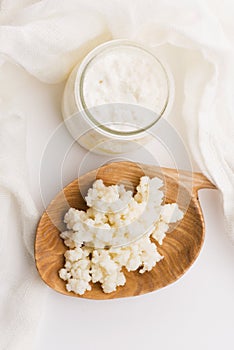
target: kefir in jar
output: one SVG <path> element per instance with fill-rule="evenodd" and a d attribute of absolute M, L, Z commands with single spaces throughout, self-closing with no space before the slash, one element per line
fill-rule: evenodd
<path fill-rule="evenodd" d="M 73 70 L 67 82 L 64 92 L 62 109 L 65 123 L 72 136 L 85 148 L 96 153 L 105 154 L 119 154 L 129 152 L 146 143 L 152 138 L 152 128 L 162 116 L 168 113 L 173 99 L 173 87 L 172 80 L 168 71 L 155 55 L 149 50 L 135 43 L 124 40 L 113 40 L 97 47 L 88 54 Z"/>

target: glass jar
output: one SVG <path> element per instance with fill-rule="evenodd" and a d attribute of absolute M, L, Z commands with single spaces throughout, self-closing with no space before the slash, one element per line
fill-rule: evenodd
<path fill-rule="evenodd" d="M 114 40 L 100 45 L 90 52 L 73 70 L 65 86 L 62 108 L 63 117 L 66 125 L 73 138 L 82 146 L 91 151 L 101 154 L 119 154 L 129 152 L 146 143 L 152 138 L 151 130 L 160 118 L 168 113 L 173 101 L 173 87 L 171 74 L 151 51 L 140 45 L 126 40 Z"/>

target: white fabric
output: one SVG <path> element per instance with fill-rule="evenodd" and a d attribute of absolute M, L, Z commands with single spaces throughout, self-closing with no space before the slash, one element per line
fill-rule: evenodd
<path fill-rule="evenodd" d="M 0 349 L 8 349 L 12 350 L 19 349 L 32 349 L 32 341 L 35 337 L 41 307 L 44 297 L 44 286 L 38 277 L 34 263 L 33 252 L 33 245 L 35 226 L 38 219 L 38 214 L 27 188 L 27 180 L 25 154 L 26 135 L 25 122 L 23 118 L 17 115 L 1 115 L 0 120 L 0 206 L 1 210 L 0 221 L 0 278 L 1 282 L 0 293 L 0 328 L 1 332 L 0 341 Z"/>
<path fill-rule="evenodd" d="M 65 79 L 77 61 L 89 50 L 101 42 L 114 38 L 126 38 L 147 44 L 163 55 L 171 65 L 177 63 L 180 74 L 176 81 L 176 88 L 181 90 L 184 99 L 179 101 L 181 114 L 171 117 L 175 124 L 183 121 L 185 132 L 183 136 L 189 146 L 193 158 L 203 173 L 217 185 L 222 194 L 227 233 L 234 241 L 234 179 L 233 175 L 234 163 L 233 153 L 234 125 L 234 87 L 233 54 L 234 33 L 231 1 L 192 1 L 146 0 L 142 1 L 130 0 L 72 0 L 54 0 L 42 1 L 29 5 L 30 1 L 19 1 L 2 0 L 0 20 L 0 61 L 9 60 L 22 66 L 31 74 L 46 83 L 56 83 Z M 0 339 L 0 349 L 31 349 L 39 313 L 41 297 L 44 293 L 44 288 L 35 271 L 33 259 L 33 245 L 34 231 L 38 216 L 27 188 L 27 179 L 25 175 L 25 122 L 22 117 L 0 113 L 0 200 L 1 214 L 0 219 L 1 273 L 1 301 L 0 328 L 2 332 Z M 14 271 L 14 255 L 17 256 L 17 267 Z M 14 226 L 11 220 L 15 216 Z"/>

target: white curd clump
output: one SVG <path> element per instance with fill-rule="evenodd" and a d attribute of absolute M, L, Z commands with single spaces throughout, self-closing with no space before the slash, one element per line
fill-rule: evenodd
<path fill-rule="evenodd" d="M 89 190 L 85 199 L 89 207 L 87 211 L 83 211 L 72 208 L 67 212 L 64 219 L 68 230 L 60 234 L 69 249 L 65 254 L 65 265 L 59 272 L 60 277 L 65 281 L 67 290 L 81 295 L 92 289 L 90 282 L 100 283 L 104 292 L 109 293 L 115 291 L 118 286 L 122 286 L 127 282 L 123 270 L 123 266 L 129 271 L 138 271 L 142 273 L 149 271 L 163 258 L 157 250 L 156 242 L 161 245 L 168 229 L 170 224 L 182 219 L 183 214 L 176 203 L 162 205 L 163 193 L 160 189 L 163 184 L 161 179 L 144 176 L 137 187 L 135 196 L 132 191 L 128 191 L 121 185 L 105 186 L 102 180 L 97 180 Z"/>

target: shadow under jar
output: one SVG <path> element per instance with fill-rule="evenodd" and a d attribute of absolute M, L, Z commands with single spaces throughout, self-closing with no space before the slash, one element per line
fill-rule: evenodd
<path fill-rule="evenodd" d="M 173 101 L 173 86 L 171 74 L 151 51 L 140 45 L 126 40 L 114 40 L 98 46 L 87 55 L 73 70 L 67 82 L 64 92 L 62 110 L 64 121 L 73 138 L 83 147 L 93 152 L 101 154 L 120 154 L 132 151 L 145 144 L 152 139 L 152 128 L 162 116 L 168 114 Z"/>

